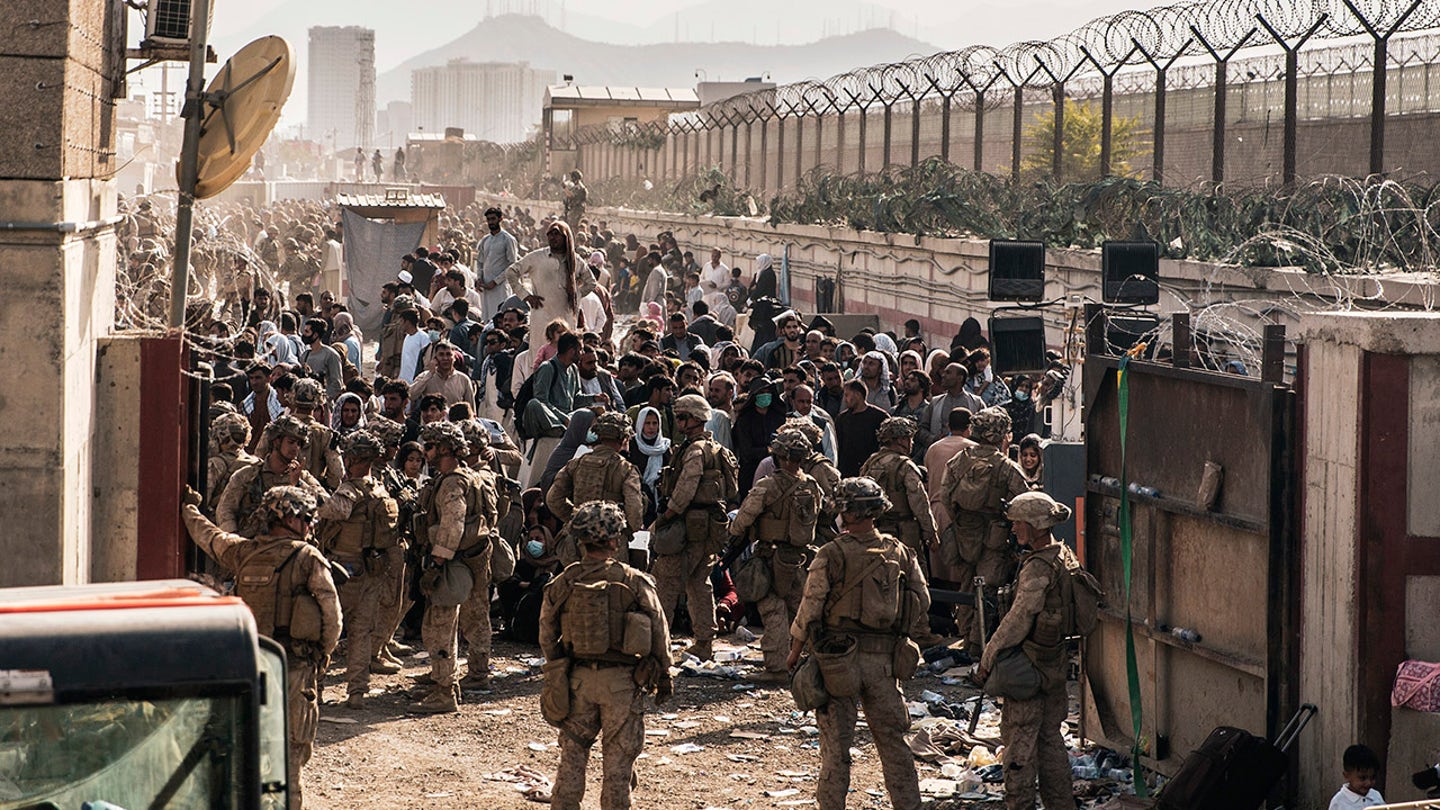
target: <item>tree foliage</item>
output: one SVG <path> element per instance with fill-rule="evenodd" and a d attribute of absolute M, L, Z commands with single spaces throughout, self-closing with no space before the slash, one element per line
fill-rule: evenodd
<path fill-rule="evenodd" d="M 1099 178 L 1103 121 L 1102 110 L 1098 104 L 1067 100 L 1063 104 L 1062 178 L 1073 181 Z M 1036 115 L 1023 133 L 1022 171 L 1027 179 L 1036 179 L 1053 174 L 1055 111 L 1053 106 Z M 1147 133 L 1138 117 L 1112 116 L 1110 174 L 1117 176 L 1136 176 L 1130 162 L 1148 153 Z"/>

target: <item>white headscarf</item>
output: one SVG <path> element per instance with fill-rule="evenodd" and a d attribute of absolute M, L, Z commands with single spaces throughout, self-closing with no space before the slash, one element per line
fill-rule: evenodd
<path fill-rule="evenodd" d="M 652 406 L 646 406 L 638 412 L 634 428 L 636 445 L 647 458 L 647 462 L 642 474 L 642 483 L 652 487 L 656 486 L 663 464 L 663 457 L 671 448 L 671 440 L 663 435 L 663 420 L 658 410 Z M 647 441 L 643 434 L 643 426 L 649 414 L 654 414 L 661 430 L 653 442 Z"/>
<path fill-rule="evenodd" d="M 337 398 L 333 408 L 331 428 L 337 433 L 343 436 L 355 431 L 364 429 L 367 424 L 365 403 L 359 395 L 353 392 L 344 392 Z M 343 406 L 347 401 L 353 401 L 359 410 L 359 418 L 357 424 L 353 427 L 347 428 L 342 425 L 341 418 Z"/>
<path fill-rule="evenodd" d="M 756 258 L 756 262 L 755 273 L 759 273 L 772 267 L 773 263 L 772 257 L 767 253 L 761 253 Z"/>

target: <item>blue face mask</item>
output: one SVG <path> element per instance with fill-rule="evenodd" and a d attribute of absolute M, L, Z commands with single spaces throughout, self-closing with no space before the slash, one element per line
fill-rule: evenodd
<path fill-rule="evenodd" d="M 598 442 L 599 438 L 597 434 L 592 430 L 587 431 L 585 438 L 586 443 L 591 444 Z"/>
<path fill-rule="evenodd" d="M 762 393 L 755 396 L 755 405 L 759 408 L 767 408 L 771 405 L 773 397 L 768 393 Z"/>
<path fill-rule="evenodd" d="M 440 332 L 437 330 L 429 330 L 427 334 L 431 342 L 435 342 L 439 340 L 440 336 Z"/>
<path fill-rule="evenodd" d="M 538 558 L 544 555 L 545 548 L 544 543 L 537 540 L 528 540 L 525 544 L 525 550 L 528 555 L 533 558 Z"/>
<path fill-rule="evenodd" d="M 1023 390 L 1017 390 L 1014 394 L 1015 399 L 1022 402 L 1027 401 L 1030 397 L 1030 392 Z"/>

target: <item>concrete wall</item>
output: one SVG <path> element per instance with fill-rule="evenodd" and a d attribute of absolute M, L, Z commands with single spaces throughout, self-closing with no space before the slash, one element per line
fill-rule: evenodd
<path fill-rule="evenodd" d="M 96 422 L 106 428 L 97 432 L 92 457 L 95 468 L 105 471 L 102 481 L 94 487 L 92 512 L 96 540 L 89 571 L 89 580 L 97 582 L 131 581 L 136 578 L 138 553 L 139 479 L 138 449 L 140 444 L 142 407 L 141 388 L 142 338 L 132 335 L 106 337 L 98 346 L 95 379 L 97 397 Z"/>
<path fill-rule="evenodd" d="M 1302 396 L 1304 432 L 1304 497 L 1301 533 L 1301 700 L 1319 705 L 1320 713 L 1302 745 L 1301 767 L 1302 807 L 1321 807 L 1333 791 L 1343 748 L 1359 741 L 1380 752 L 1389 769 L 1382 793 L 1391 801 L 1423 798 L 1409 783 L 1408 775 L 1440 757 L 1440 717 L 1390 707 L 1388 698 L 1397 666 L 1405 659 L 1440 661 L 1440 528 L 1433 506 L 1440 487 L 1440 470 L 1434 463 L 1435 447 L 1440 444 L 1440 415 L 1433 400 L 1440 389 L 1440 317 L 1427 313 L 1332 313 L 1307 317 L 1301 325 L 1305 349 Z"/>
<path fill-rule="evenodd" d="M 8 79 L 0 85 L 0 105 L 12 113 L 0 117 L 0 215 L 0 267 L 5 267 L 6 295 L 0 298 L 0 361 L 12 381 L 0 393 L 0 425 L 4 425 L 7 440 L 0 447 L 0 511 L 8 529 L 0 537 L 0 586 L 84 582 L 90 570 L 92 437 L 95 430 L 95 342 L 112 328 L 116 241 L 110 220 L 115 214 L 113 81 L 123 66 L 104 45 L 118 36 L 104 4 L 87 0 L 41 0 L 0 5 L 0 28 L 9 33 L 0 68 Z"/>

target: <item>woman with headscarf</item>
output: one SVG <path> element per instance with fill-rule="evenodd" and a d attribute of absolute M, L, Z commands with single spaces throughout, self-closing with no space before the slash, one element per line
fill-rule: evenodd
<path fill-rule="evenodd" d="M 710 361 L 712 370 L 734 373 L 735 368 L 743 361 L 743 350 L 737 345 L 730 341 L 721 341 L 710 349 Z"/>
<path fill-rule="evenodd" d="M 589 431 L 596 417 L 596 413 L 588 407 L 574 411 L 571 415 L 571 419 L 559 443 L 550 455 L 538 484 L 542 490 L 548 490 L 556 474 L 570 461 L 589 452 Z"/>
<path fill-rule="evenodd" d="M 963 347 L 967 353 L 981 347 L 989 345 L 982 331 L 979 321 L 973 317 L 967 317 L 962 323 L 951 344 L 952 351 L 958 347 Z"/>
<path fill-rule="evenodd" d="M 573 329 L 583 326 L 579 306 L 580 299 L 597 287 L 595 275 L 576 252 L 573 233 L 565 222 L 556 220 L 545 229 L 548 247 L 532 251 L 507 268 L 505 278 L 516 292 L 531 308 L 530 323 L 547 323 L 555 319 L 563 320 Z"/>
<path fill-rule="evenodd" d="M 345 344 L 346 350 L 345 355 L 357 369 L 361 367 L 362 348 L 364 337 L 363 333 L 355 323 L 352 314 L 343 311 L 335 314 L 333 321 L 333 327 L 331 337 L 333 341 Z"/>
<path fill-rule="evenodd" d="M 333 411 L 331 427 L 337 435 L 343 438 L 356 431 L 364 429 L 366 424 L 365 405 L 362 399 L 358 394 L 351 392 L 344 392 L 337 398 Z"/>
<path fill-rule="evenodd" d="M 938 396 L 944 392 L 940 382 L 941 374 L 950 361 L 950 355 L 942 350 L 937 349 L 930 352 L 926 361 L 926 370 L 932 382 L 931 396 Z"/>
<path fill-rule="evenodd" d="M 661 471 L 671 458 L 671 440 L 663 435 L 661 413 L 653 406 L 644 406 L 636 415 L 633 435 L 625 456 L 640 471 L 642 487 L 646 501 L 646 514 L 644 522 L 647 526 L 654 521 L 657 515 L 658 483 Z"/>
<path fill-rule="evenodd" d="M 855 346 L 847 341 L 842 341 L 837 344 L 834 355 L 835 361 L 840 367 L 844 376 L 847 380 L 853 378 L 857 353 Z"/>
<path fill-rule="evenodd" d="M 752 300 L 763 297 L 778 298 L 778 280 L 773 266 L 773 258 L 767 253 L 763 253 L 756 256 L 755 277 L 750 289 L 750 296 Z"/>

